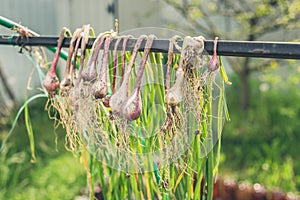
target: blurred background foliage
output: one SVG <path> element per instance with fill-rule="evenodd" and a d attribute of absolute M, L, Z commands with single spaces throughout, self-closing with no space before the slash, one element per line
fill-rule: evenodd
<path fill-rule="evenodd" d="M 235 177 L 238 181 L 258 182 L 264 185 L 269 189 L 279 188 L 287 192 L 289 191 L 297 193 L 300 189 L 300 157 L 299 153 L 300 129 L 300 65 L 298 61 L 269 59 L 239 58 L 226 57 L 225 61 L 232 85 L 227 87 L 227 101 L 231 118 L 230 122 L 225 124 L 222 140 L 222 160 L 219 172 L 221 176 Z M 35 134 L 37 163 L 30 163 L 30 149 L 23 117 L 20 119 L 16 128 L 5 149 L 0 153 L 0 199 L 62 199 L 73 199 L 86 184 L 85 172 L 78 159 L 64 149 L 64 131 L 60 128 L 54 132 L 53 121 L 49 120 L 48 115 L 44 110 L 45 100 L 40 100 L 30 105 L 30 114 Z M 297 32 L 300 26 L 300 11 L 299 0 L 265 0 L 261 1 L 255 0 L 248 1 L 242 0 L 213 0 L 209 1 L 175 0 L 163 0 L 162 2 L 147 0 L 172 9 L 185 19 L 184 24 L 177 24 L 181 21 L 174 17 L 175 21 L 170 20 L 158 25 L 184 30 L 191 35 L 202 33 L 210 39 L 217 35 L 223 39 L 246 40 L 261 40 L 294 41 L 299 40 Z M 0 142 L 8 132 L 17 110 L 18 105 L 8 110 L 4 105 L 0 113 Z"/>
<path fill-rule="evenodd" d="M 252 97 L 250 100 L 250 105 L 246 113 L 241 114 L 237 106 L 239 101 L 235 98 L 239 91 L 239 84 L 238 79 L 233 76 L 233 85 L 227 89 L 227 99 L 231 117 L 231 122 L 225 124 L 225 129 L 223 133 L 223 152 L 224 160 L 220 170 L 221 174 L 231 174 L 239 180 L 247 180 L 253 183 L 258 182 L 263 184 L 270 189 L 275 188 L 281 188 L 286 191 L 300 191 L 300 165 L 299 144 L 300 135 L 299 132 L 300 125 L 299 121 L 300 113 L 300 68 L 294 60 L 289 62 L 285 62 L 285 66 L 280 65 L 252 74 L 251 83 L 251 89 Z"/>
<path fill-rule="evenodd" d="M 286 191 L 300 191 L 300 159 L 299 152 L 300 126 L 299 120 L 300 116 L 300 72 L 299 61 L 289 60 L 226 57 L 226 68 L 232 70 L 230 77 L 233 85 L 227 88 L 227 100 L 231 118 L 231 122 L 225 124 L 223 135 L 223 162 L 220 167 L 220 174 L 233 176 L 240 180 L 246 180 L 252 183 L 258 182 L 263 184 L 270 189 L 278 187 Z M 300 28 L 300 7 L 293 6 L 300 3 L 296 0 L 265 0 L 261 1 L 255 0 L 248 1 L 242 0 L 214 0 L 208 1 L 186 0 L 162 0 L 178 12 L 186 21 L 184 28 L 193 35 L 201 33 L 210 38 L 215 35 L 219 36 L 223 39 L 255 41 L 259 40 L 270 41 L 299 41 L 298 33 Z M 171 20 L 170 22 L 175 28 L 178 22 Z"/>

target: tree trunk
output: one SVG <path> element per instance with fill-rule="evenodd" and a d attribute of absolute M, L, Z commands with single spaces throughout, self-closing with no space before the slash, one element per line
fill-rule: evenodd
<path fill-rule="evenodd" d="M 250 63 L 250 59 L 251 58 L 247 57 L 244 62 L 243 65 L 239 74 L 241 82 L 241 86 L 240 103 L 240 107 L 241 111 L 247 111 L 249 107 L 250 91 L 250 66 L 249 68 Z M 256 26 L 258 18 L 257 17 L 253 17 L 255 18 L 250 19 L 250 27 L 253 27 L 249 30 L 254 30 L 252 29 Z M 254 41 L 255 39 L 255 37 L 253 33 L 250 33 L 249 37 L 248 35 L 248 40 L 250 41 Z"/>
<path fill-rule="evenodd" d="M 9 86 L 9 85 L 5 76 L 2 70 L 2 66 L 0 62 L 0 82 L 2 82 L 3 88 L 6 91 L 4 91 L 8 96 L 8 98 L 12 101 L 13 105 L 16 105 L 16 99 L 10 87 Z"/>
<path fill-rule="evenodd" d="M 244 66 L 239 74 L 241 82 L 240 102 L 240 105 L 241 111 L 245 111 L 247 110 L 249 106 L 250 90 L 250 82 L 249 84 L 250 78 L 249 79 L 250 74 L 249 67 L 249 58 L 245 58 Z"/>

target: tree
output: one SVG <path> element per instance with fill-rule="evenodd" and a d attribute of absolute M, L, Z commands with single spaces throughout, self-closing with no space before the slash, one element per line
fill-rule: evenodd
<path fill-rule="evenodd" d="M 162 0 L 177 10 L 189 23 L 188 28 L 190 32 L 197 33 L 202 33 L 208 38 L 218 36 L 223 39 L 236 40 L 246 40 L 251 41 L 258 40 L 270 35 L 275 35 L 282 32 L 280 40 L 285 41 L 290 39 L 286 37 L 286 33 L 300 28 L 300 1 L 296 0 L 209 0 Z M 228 61 L 238 76 L 241 84 L 240 103 L 241 110 L 244 111 L 249 107 L 250 87 L 249 83 L 251 73 L 256 71 L 263 66 L 268 66 L 269 61 L 263 60 L 264 63 L 250 58 L 228 58 Z"/>

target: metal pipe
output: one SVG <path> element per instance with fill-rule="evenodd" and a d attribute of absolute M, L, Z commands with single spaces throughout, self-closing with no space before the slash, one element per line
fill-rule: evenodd
<path fill-rule="evenodd" d="M 28 31 L 28 33 L 34 36 L 40 36 L 39 34 L 19 24 L 13 21 L 2 16 L 0 16 L 0 25 L 1 25 L 9 29 L 13 29 L 12 30 L 16 28 Z M 60 51 L 60 57 L 61 57 L 66 60 L 67 58 L 67 53 L 63 51 Z M 46 46 L 46 48 L 53 52 L 57 51 L 56 50 L 56 47 L 54 46 Z M 1 39 L 3 36 L 1 37 L 0 35 Z M 46 45 L 41 45 L 44 46 Z"/>
<path fill-rule="evenodd" d="M 218 47 L 217 51 L 219 56 L 250 57 L 271 58 L 286 59 L 300 59 L 300 43 L 284 42 L 275 42 L 253 41 L 238 41 L 218 40 Z M 45 36 L 35 37 L 30 37 L 10 36 L 0 35 L 0 45 L 16 45 L 20 46 L 24 45 L 27 46 L 44 46 L 53 47 L 57 45 L 58 37 Z M 153 52 L 159 52 L 166 53 L 168 52 L 169 40 L 156 39 L 153 43 L 151 50 Z M 205 49 L 204 54 L 213 54 L 213 40 L 205 40 Z M 129 51 L 133 50 L 136 40 L 137 39 L 128 39 L 126 50 Z M 63 47 L 69 47 L 71 38 L 65 38 L 63 43 Z M 87 48 L 91 48 L 95 38 L 90 38 L 87 45 Z M 110 50 L 113 50 L 116 40 L 115 38 L 110 45 Z M 142 51 L 144 50 L 145 42 L 144 40 L 139 50 Z M 119 43 L 118 50 L 122 50 L 122 42 Z M 179 46 L 182 46 L 182 41 L 178 41 Z M 179 53 L 178 50 L 174 50 L 174 53 Z"/>

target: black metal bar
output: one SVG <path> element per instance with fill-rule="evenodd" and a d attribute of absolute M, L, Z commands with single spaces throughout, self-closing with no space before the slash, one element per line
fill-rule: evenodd
<path fill-rule="evenodd" d="M 300 59 L 300 43 L 284 42 L 276 42 L 254 41 L 234 41 L 220 40 L 218 43 L 218 55 L 225 56 L 248 57 L 272 58 L 287 59 Z M 56 46 L 57 44 L 58 37 L 46 36 L 36 37 L 32 37 L 8 36 L 0 35 L 0 45 L 14 45 L 23 46 L 21 45 L 30 46 Z M 161 52 L 166 53 L 168 50 L 169 40 L 165 39 L 158 39 L 153 42 L 151 50 L 153 52 Z M 205 50 L 204 54 L 212 54 L 213 50 L 213 40 L 205 40 Z M 130 51 L 133 50 L 136 40 L 137 39 L 129 39 L 127 45 L 126 50 Z M 65 38 L 63 43 L 63 47 L 69 47 L 71 38 Z M 95 38 L 90 38 L 87 47 L 91 48 Z M 110 46 L 111 51 L 114 48 L 115 40 L 113 40 Z M 140 51 L 143 51 L 146 42 L 144 41 L 141 46 Z M 118 50 L 122 50 L 122 42 L 119 43 Z M 182 41 L 178 41 L 179 46 L 182 46 Z M 179 53 L 179 51 L 175 49 L 175 53 Z"/>

